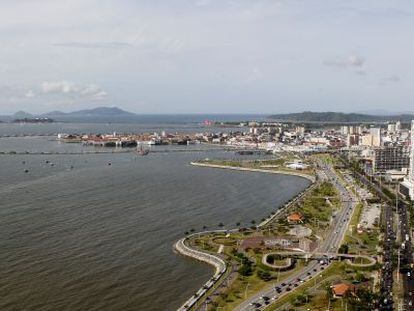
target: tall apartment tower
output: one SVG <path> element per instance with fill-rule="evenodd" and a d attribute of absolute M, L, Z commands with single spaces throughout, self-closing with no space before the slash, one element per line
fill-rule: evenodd
<path fill-rule="evenodd" d="M 397 121 L 395 127 L 396 131 L 399 132 L 401 131 L 401 122 L 399 121 Z"/>
<path fill-rule="evenodd" d="M 413 119 L 411 124 L 410 149 L 410 161 L 408 175 L 406 179 L 400 184 L 400 193 L 406 197 L 407 198 L 411 198 L 409 199 L 414 200 L 414 121 Z"/>

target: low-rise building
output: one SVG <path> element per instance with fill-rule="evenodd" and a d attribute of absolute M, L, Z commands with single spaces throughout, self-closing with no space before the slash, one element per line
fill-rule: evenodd
<path fill-rule="evenodd" d="M 342 298 L 350 291 L 355 291 L 355 286 L 351 284 L 343 283 L 340 283 L 332 285 L 332 293 L 334 298 Z"/>
<path fill-rule="evenodd" d="M 295 212 L 291 214 L 287 217 L 287 219 L 289 223 L 302 223 L 303 221 L 303 216 L 302 214 L 298 212 Z"/>

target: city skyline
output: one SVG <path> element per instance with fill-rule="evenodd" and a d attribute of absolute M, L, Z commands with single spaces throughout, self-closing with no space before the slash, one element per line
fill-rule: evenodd
<path fill-rule="evenodd" d="M 142 1 L 138 3 L 131 1 L 71 1 L 65 4 L 48 0 L 35 1 L 3 1 L 0 7 L 2 49 L 0 53 L 0 114 L 9 114 L 22 110 L 32 113 L 42 113 L 54 110 L 71 111 L 102 106 L 116 106 L 135 113 L 230 113 L 265 114 L 307 111 L 330 111 L 359 112 L 372 111 L 405 112 L 411 111 L 412 91 L 409 83 L 414 77 L 411 69 L 414 46 L 409 39 L 413 23 L 414 5 L 403 1 L 349 1 L 345 3 L 338 1 L 207 1 Z"/>

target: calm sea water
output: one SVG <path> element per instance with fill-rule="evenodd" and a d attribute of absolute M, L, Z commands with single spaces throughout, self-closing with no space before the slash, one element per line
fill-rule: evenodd
<path fill-rule="evenodd" d="M 211 267 L 175 254 L 172 250 L 173 243 L 191 228 L 201 230 L 203 225 L 214 227 L 221 222 L 232 228 L 236 222 L 248 223 L 253 219 L 258 220 L 308 186 L 308 181 L 295 177 L 257 174 L 192 167 L 188 163 L 193 160 L 208 157 L 234 157 L 233 152 L 211 151 L 150 153 L 147 157 L 137 157 L 132 154 L 55 155 L 0 155 L 0 310 L 174 310 L 196 290 L 212 273 Z M 77 150 L 78 145 L 61 145 L 47 137 L 39 138 L 0 138 L 0 152 L 15 149 L 45 151 Z"/>

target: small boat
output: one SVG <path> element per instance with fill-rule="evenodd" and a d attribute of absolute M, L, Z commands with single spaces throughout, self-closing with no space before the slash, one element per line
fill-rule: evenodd
<path fill-rule="evenodd" d="M 142 145 L 141 145 L 139 149 L 137 149 L 136 153 L 139 155 L 144 156 L 149 154 L 149 149 L 144 149 Z"/>

